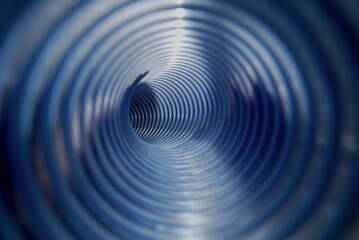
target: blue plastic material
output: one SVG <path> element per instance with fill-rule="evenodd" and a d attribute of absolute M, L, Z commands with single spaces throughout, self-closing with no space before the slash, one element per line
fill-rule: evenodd
<path fill-rule="evenodd" d="M 321 4 L 317 1 L 282 1 L 275 4 L 268 1 L 136 1 L 123 3 L 115 1 L 34 1 L 21 6 L 7 0 L 8 14 L 3 9 L 0 48 L 0 130 L 1 134 L 0 223 L 0 239 L 243 239 L 357 239 L 359 235 L 359 71 L 359 4 L 355 1 L 331 1 Z"/>

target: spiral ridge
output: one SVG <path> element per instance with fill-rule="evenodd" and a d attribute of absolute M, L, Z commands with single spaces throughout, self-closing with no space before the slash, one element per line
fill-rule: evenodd
<path fill-rule="evenodd" d="M 31 2 L 17 17 L 0 41 L 0 129 L 1 133 L 0 238 L 10 239 L 356 239 L 359 235 L 359 161 L 359 98 L 358 65 L 359 20 L 356 15 L 359 5 L 353 1 L 330 1 L 324 5 L 318 2 L 288 1 L 273 3 L 262 1 L 159 1 L 101 2 L 62 1 L 56 2 Z M 15 4 L 8 4 L 14 9 L 20 8 Z"/>

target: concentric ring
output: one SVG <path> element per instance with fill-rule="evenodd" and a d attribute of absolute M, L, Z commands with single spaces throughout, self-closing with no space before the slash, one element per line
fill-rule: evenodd
<path fill-rule="evenodd" d="M 0 62 L 0 111 L 2 174 L 0 189 L 1 237 L 5 239 L 319 239 L 355 239 L 358 235 L 359 168 L 358 91 L 358 19 L 353 11 L 359 4 L 347 2 L 322 4 L 294 2 L 276 3 L 238 1 L 232 2 L 183 0 L 178 1 L 90 2 L 32 3 L 1 43 Z"/>

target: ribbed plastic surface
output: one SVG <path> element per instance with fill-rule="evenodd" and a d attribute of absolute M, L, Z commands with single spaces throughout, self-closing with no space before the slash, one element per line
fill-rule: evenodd
<path fill-rule="evenodd" d="M 121 3 L 113 1 L 78 2 L 74 1 L 33 2 L 10 26 L 0 46 L 0 127 L 1 131 L 0 238 L 9 239 L 286 239 L 358 239 L 359 163 L 359 85 L 358 76 L 359 4 L 354 1 L 334 1 L 320 4 L 315 1 L 284 1 L 276 4 L 263 1 L 178 1 L 144 1 Z"/>

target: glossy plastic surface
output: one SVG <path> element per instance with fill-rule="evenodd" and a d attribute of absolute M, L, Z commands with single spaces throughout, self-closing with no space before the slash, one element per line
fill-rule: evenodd
<path fill-rule="evenodd" d="M 358 51 L 359 28 L 357 12 L 359 5 L 353 1 L 342 1 L 320 4 L 315 1 L 284 1 L 276 4 L 263 1 L 144 1 L 120 3 L 113 1 L 78 2 L 74 1 L 32 2 L 16 19 L 6 32 L 0 47 L 0 87 L 1 167 L 0 204 L 1 236 L 5 239 L 248 239 L 356 239 L 358 235 L 359 110 Z"/>

